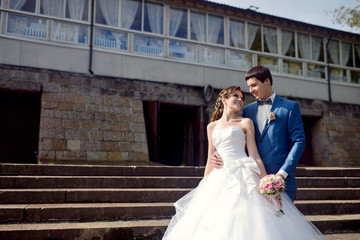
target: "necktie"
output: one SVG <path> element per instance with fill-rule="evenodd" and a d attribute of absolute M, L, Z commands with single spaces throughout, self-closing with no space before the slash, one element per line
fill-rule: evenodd
<path fill-rule="evenodd" d="M 258 98 L 257 103 L 258 107 L 260 105 L 266 104 L 270 104 L 271 105 L 272 104 L 272 100 L 269 98 L 265 100 L 261 100 L 259 99 Z"/>

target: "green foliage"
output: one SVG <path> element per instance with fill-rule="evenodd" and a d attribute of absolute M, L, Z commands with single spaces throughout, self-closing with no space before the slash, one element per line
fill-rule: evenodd
<path fill-rule="evenodd" d="M 349 8 L 344 6 L 340 6 L 340 7 L 332 11 L 327 12 L 333 15 L 333 23 L 341 24 L 342 26 L 346 25 L 356 30 L 356 31 L 360 31 L 360 4 L 353 8 Z"/>

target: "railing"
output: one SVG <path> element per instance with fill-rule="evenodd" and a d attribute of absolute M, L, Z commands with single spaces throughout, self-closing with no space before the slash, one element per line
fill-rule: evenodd
<path fill-rule="evenodd" d="M 98 38 L 94 38 L 94 45 L 97 46 L 111 48 L 117 48 L 117 46 L 116 41 L 112 40 Z"/>
<path fill-rule="evenodd" d="M 159 55 L 163 55 L 163 48 L 161 47 L 148 46 L 142 45 L 138 44 L 140 45 L 137 45 L 137 52 L 147 53 L 148 54 Z"/>
<path fill-rule="evenodd" d="M 28 36 L 40 38 L 46 38 L 46 30 L 37 28 L 27 27 L 26 27 L 25 31 L 25 35 Z"/>

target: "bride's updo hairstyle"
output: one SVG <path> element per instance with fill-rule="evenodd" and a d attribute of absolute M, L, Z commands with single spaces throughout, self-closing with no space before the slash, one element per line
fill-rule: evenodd
<path fill-rule="evenodd" d="M 224 107 L 222 100 L 223 99 L 227 99 L 236 91 L 240 91 L 242 95 L 242 100 L 245 100 L 245 94 L 242 92 L 240 87 L 238 86 L 230 86 L 230 87 L 223 89 L 219 94 L 215 104 L 215 110 L 212 116 L 211 121 L 212 122 L 217 120 L 220 119 L 223 113 Z"/>

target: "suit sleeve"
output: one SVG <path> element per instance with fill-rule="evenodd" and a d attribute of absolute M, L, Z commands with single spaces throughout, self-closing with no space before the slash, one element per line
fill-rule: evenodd
<path fill-rule="evenodd" d="M 289 113 L 288 122 L 288 138 L 290 150 L 284 163 L 281 169 L 288 173 L 290 173 L 294 171 L 296 167 L 305 148 L 305 135 L 302 122 L 300 110 L 298 103 L 294 103 Z"/>

